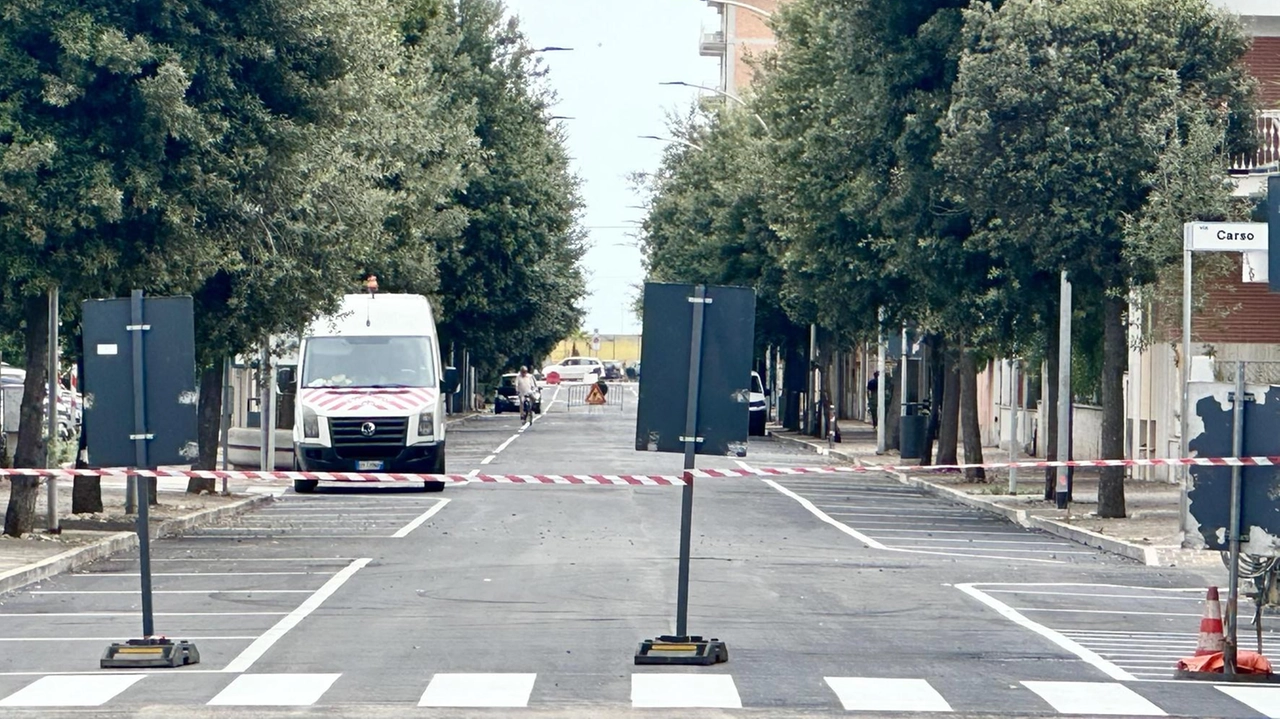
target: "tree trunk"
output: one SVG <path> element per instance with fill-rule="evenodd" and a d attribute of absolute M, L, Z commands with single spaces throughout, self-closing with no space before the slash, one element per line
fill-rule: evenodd
<path fill-rule="evenodd" d="M 885 425 L 886 449 L 900 449 L 900 445 L 901 395 L 903 380 L 903 361 L 898 361 L 888 376 L 889 385 L 886 390 L 885 416 L 879 419 Z M 885 377 L 881 376 L 881 381 L 885 381 Z"/>
<path fill-rule="evenodd" d="M 960 384 L 959 365 L 954 352 L 948 351 L 943 355 L 945 376 L 939 415 L 939 433 L 937 459 L 937 464 L 942 465 L 957 464 L 958 452 L 960 397 Z"/>
<path fill-rule="evenodd" d="M 1050 340 L 1046 360 L 1046 376 L 1047 389 L 1044 400 L 1038 410 L 1040 419 L 1045 421 L 1046 435 L 1042 440 L 1047 461 L 1057 461 L 1058 405 L 1058 373 L 1059 369 L 1058 352 L 1058 335 L 1056 330 L 1049 333 Z M 1044 500 L 1055 500 L 1057 468 L 1048 467 L 1044 471 Z"/>
<path fill-rule="evenodd" d="M 73 481 L 72 500 L 72 514 L 99 513 L 104 511 L 104 505 L 102 497 L 100 477 L 74 477 Z M 87 440 L 86 427 L 82 423 L 78 439 L 78 448 L 75 465 L 77 469 L 88 469 L 89 465 L 86 460 L 87 450 Z M 78 377 L 84 377 L 82 358 L 78 363 Z"/>
<path fill-rule="evenodd" d="M 218 360 L 202 369 L 200 380 L 200 391 L 198 403 L 198 425 L 197 429 L 198 457 L 193 469 L 208 470 L 216 469 L 221 424 L 223 385 L 223 360 Z M 207 492 L 211 494 L 216 493 L 216 479 L 204 478 L 191 477 L 188 482 L 187 492 L 197 494 Z"/>
<path fill-rule="evenodd" d="M 26 374 L 21 405 L 18 440 L 14 460 L 15 467 L 43 468 L 46 462 L 45 417 L 44 402 L 47 394 L 48 374 L 48 298 L 43 294 L 24 299 L 23 314 L 26 325 L 24 332 Z M 5 516 L 4 534 L 19 537 L 35 529 L 36 507 L 40 477 L 32 476 L 12 476 L 10 496 Z"/>
<path fill-rule="evenodd" d="M 962 348 L 960 358 L 960 423 L 964 446 L 964 464 L 975 464 L 983 462 L 980 430 L 978 416 L 977 385 L 977 369 L 975 357 L 968 348 Z M 985 469 L 977 468 L 965 470 L 966 479 L 975 482 L 986 482 Z"/>
<path fill-rule="evenodd" d="M 1123 393 L 1123 377 L 1127 362 L 1127 347 L 1124 308 L 1121 299 L 1108 294 L 1104 299 L 1103 308 L 1104 332 L 1102 378 L 1101 387 L 1102 419 L 1100 448 L 1103 459 L 1124 459 L 1125 399 Z M 1098 493 L 1098 516 L 1104 518 L 1122 518 L 1126 516 L 1123 467 L 1107 467 L 1101 469 Z"/>

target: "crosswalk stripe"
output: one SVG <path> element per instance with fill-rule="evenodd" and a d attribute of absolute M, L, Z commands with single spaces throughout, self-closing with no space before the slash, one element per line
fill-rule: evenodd
<path fill-rule="evenodd" d="M 527 706 L 537 675 L 536 673 L 438 673 L 433 676 L 419 702 L 420 707 L 514 708 Z"/>
<path fill-rule="evenodd" d="M 42 677 L 0 701 L 0 706 L 21 707 L 101 706 L 145 677 L 145 673 L 133 675 L 56 675 Z"/>
<path fill-rule="evenodd" d="M 948 703 L 926 680 L 919 679 L 843 677 L 824 677 L 827 683 L 836 694 L 845 710 L 850 711 L 913 712 L 949 712 L 953 709 Z"/>
<path fill-rule="evenodd" d="M 742 708 L 742 703 L 732 676 L 725 674 L 632 674 L 631 705 L 636 708 Z"/>
<path fill-rule="evenodd" d="M 208 705 L 233 706 L 309 706 L 315 703 L 342 674 L 244 674 L 239 676 L 210 701 Z"/>
<path fill-rule="evenodd" d="M 1022 684 L 1042 698 L 1056 710 L 1065 714 L 1154 716 L 1165 716 L 1166 712 L 1127 687 L 1117 683 L 1097 682 L 1041 681 L 1023 681 Z"/>
<path fill-rule="evenodd" d="M 1280 688 L 1273 687 L 1247 686 L 1217 686 L 1218 690 L 1264 715 L 1271 719 L 1280 719 Z"/>

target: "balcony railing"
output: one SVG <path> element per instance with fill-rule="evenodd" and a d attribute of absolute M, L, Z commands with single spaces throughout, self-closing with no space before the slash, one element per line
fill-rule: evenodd
<path fill-rule="evenodd" d="M 700 47 L 700 52 L 701 56 L 720 57 L 726 53 L 727 48 L 725 40 L 725 33 L 719 32 L 704 33 Z"/>
<path fill-rule="evenodd" d="M 1259 141 L 1259 149 L 1251 155 L 1232 156 L 1229 171 L 1233 174 L 1248 174 L 1280 171 L 1280 110 L 1267 110 L 1259 113 L 1257 117 L 1257 130 Z"/>

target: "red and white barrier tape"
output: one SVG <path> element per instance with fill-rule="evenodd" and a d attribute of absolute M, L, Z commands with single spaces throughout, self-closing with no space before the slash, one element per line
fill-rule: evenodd
<path fill-rule="evenodd" d="M 45 476 L 63 478 L 86 477 L 123 477 L 131 474 L 144 477 L 256 480 L 310 480 L 348 482 L 406 482 L 439 481 L 451 483 L 547 484 L 665 486 L 684 484 L 684 475 L 609 475 L 601 474 L 475 475 L 343 472 L 182 470 L 168 469 L 132 471 L 126 468 L 94 469 L 0 469 L 0 476 Z M 780 476 L 814 474 L 838 474 L 883 471 L 915 472 L 945 470 L 1021 468 L 1165 466 L 1280 466 L 1280 456 L 1274 457 L 1174 458 L 1107 460 L 1032 461 L 921 466 L 917 465 L 862 465 L 846 467 L 831 467 L 694 469 L 685 473 L 692 478 L 726 478 L 752 476 Z"/>

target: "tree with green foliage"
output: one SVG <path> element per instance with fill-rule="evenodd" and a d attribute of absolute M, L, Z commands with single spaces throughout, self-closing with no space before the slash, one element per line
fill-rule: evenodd
<path fill-rule="evenodd" d="M 561 131 L 549 119 L 554 97 L 541 81 L 544 73 L 514 19 L 506 19 L 500 0 L 459 0 L 450 12 L 457 45 L 447 81 L 455 96 L 472 99 L 476 113 L 474 132 L 481 155 L 471 167 L 466 186 L 451 198 L 466 214 L 467 224 L 459 237 L 443 239 L 437 245 L 440 311 L 439 322 L 443 350 L 467 348 L 482 375 L 497 372 L 512 362 L 527 363 L 546 354 L 578 325 L 578 303 L 586 293 L 580 261 L 585 252 L 585 236 L 578 222 L 582 204 Z"/>
<path fill-rule="evenodd" d="M 46 453 L 41 429 L 45 389 L 47 289 L 61 287 L 64 306 L 76 307 L 81 299 L 119 295 L 134 286 L 155 294 L 199 292 L 208 278 L 253 267 L 282 288 L 281 304 L 316 285 L 335 288 L 334 264 L 319 258 L 372 256 L 380 242 L 388 194 L 380 185 L 395 157 L 382 154 L 396 121 L 386 114 L 399 45 L 389 4 L 377 1 L 356 6 L 337 0 L 310 0 L 284 5 L 251 1 L 232 5 L 32 0 L 8 8 L 0 32 L 0 232 L 0 293 L 24 322 L 27 376 L 15 462 L 20 466 L 43 466 Z M 37 478 L 14 479 L 4 530 L 16 536 L 32 529 Z M 299 317 L 310 309 L 297 304 L 289 311 Z M 228 305 L 245 298 L 228 292 Z"/>
<path fill-rule="evenodd" d="M 1050 276 L 1066 269 L 1084 303 L 1098 307 L 1104 336 L 1101 385 L 1103 458 L 1123 458 L 1124 404 L 1122 378 L 1127 358 L 1125 304 L 1131 290 L 1151 283 L 1163 269 L 1177 262 L 1176 233 L 1161 237 L 1181 221 L 1212 219 L 1230 192 L 1222 172 L 1226 154 L 1246 148 L 1255 111 L 1251 84 L 1240 60 L 1249 45 L 1238 20 L 1203 0 L 1006 0 L 999 9 L 979 3 L 965 13 L 966 48 L 962 56 L 938 161 L 955 183 L 954 200 L 981 221 L 973 243 L 1031 282 L 1031 271 Z M 1103 517 L 1125 516 L 1123 468 L 1102 471 L 1098 512 Z M 1194 192 L 1171 195 L 1169 178 L 1211 178 L 1193 181 Z"/>

